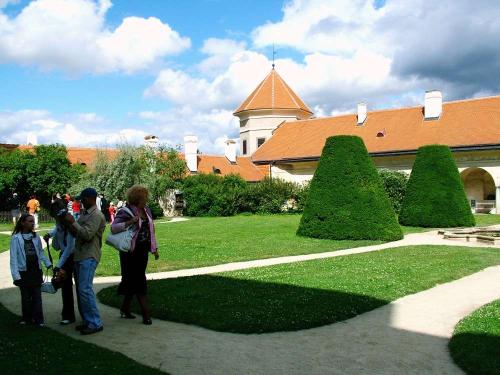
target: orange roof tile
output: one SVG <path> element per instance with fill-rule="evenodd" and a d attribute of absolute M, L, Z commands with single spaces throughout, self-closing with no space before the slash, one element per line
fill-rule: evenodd
<path fill-rule="evenodd" d="M 266 175 L 255 165 L 254 165 L 249 157 L 237 157 L 235 164 L 231 164 L 225 156 L 199 154 L 198 157 L 198 172 L 203 173 L 213 173 L 217 170 L 220 171 L 220 175 L 239 174 L 245 181 L 254 182 L 262 180 Z"/>
<path fill-rule="evenodd" d="M 69 160 L 71 164 L 84 164 L 90 166 L 95 161 L 98 152 L 104 152 L 108 158 L 112 159 L 118 154 L 119 150 L 110 148 L 95 148 L 73 147 L 67 147 L 68 160 Z M 21 150 L 32 150 L 34 146 L 28 145 L 20 145 L 17 147 Z"/>
<path fill-rule="evenodd" d="M 316 158 L 320 156 L 325 142 L 328 137 L 336 135 L 357 135 L 363 139 L 369 152 L 375 153 L 417 150 L 421 146 L 429 144 L 443 144 L 453 147 L 461 147 L 484 145 L 500 144 L 500 96 L 485 98 L 473 99 L 444 103 L 441 117 L 436 120 L 424 120 L 423 107 L 417 107 L 375 111 L 369 112 L 365 124 L 357 126 L 357 119 L 355 114 L 332 117 L 286 122 L 276 129 L 272 137 L 252 155 L 253 162 L 264 162 L 288 159 Z M 376 137 L 379 132 L 385 135 L 381 137 Z"/>
<path fill-rule="evenodd" d="M 235 115 L 241 112 L 252 110 L 269 109 L 289 109 L 300 110 L 310 115 L 312 112 L 300 98 L 286 83 L 278 73 L 273 69 L 250 95 L 238 108 L 234 113 Z"/>

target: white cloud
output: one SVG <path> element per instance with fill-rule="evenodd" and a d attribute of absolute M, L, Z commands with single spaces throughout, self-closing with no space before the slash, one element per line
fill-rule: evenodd
<path fill-rule="evenodd" d="M 199 140 L 199 149 L 205 153 L 222 153 L 224 149 L 223 144 L 224 140 L 231 138 L 233 139 L 239 137 L 239 123 L 230 110 L 225 110 L 215 109 L 207 111 L 201 111 L 188 107 L 177 107 L 170 110 L 161 112 L 140 112 L 139 117 L 145 121 L 145 127 L 151 131 L 151 133 L 159 137 L 161 142 L 174 147 L 183 145 L 183 137 L 186 135 L 197 135 Z"/>
<path fill-rule="evenodd" d="M 348 60 L 364 51 L 390 61 L 391 75 L 403 81 L 418 80 L 420 84 L 430 83 L 435 87 L 447 88 L 449 98 L 474 96 L 477 91 L 500 92 L 500 76 L 494 73 L 500 70 L 500 50 L 497 45 L 500 28 L 497 15 L 500 11 L 500 3 L 496 0 L 441 0 L 432 4 L 424 0 L 388 0 L 383 7 L 376 9 L 372 0 L 295 0 L 287 2 L 283 9 L 283 18 L 279 21 L 258 26 L 252 33 L 254 45 L 259 49 L 273 44 L 294 49 L 307 54 L 327 54 Z M 373 70 L 376 75 L 380 67 L 374 66 Z"/>
<path fill-rule="evenodd" d="M 131 128 L 125 128 L 116 130 L 108 127 L 104 127 L 97 125 L 105 120 L 94 114 L 84 114 L 66 115 L 58 117 L 52 115 L 49 111 L 43 110 L 24 110 L 20 111 L 0 111 L 0 143 L 26 144 L 28 137 L 35 134 L 40 144 L 59 143 L 69 146 L 113 146 L 120 143 L 142 143 L 144 137 L 147 133 L 144 131 Z"/>
<path fill-rule="evenodd" d="M 119 71 L 120 72 L 131 73 L 151 67 L 166 56 L 178 53 L 190 47 L 190 38 L 182 37 L 167 24 L 154 17 L 147 18 L 131 17 L 124 18 L 121 24 L 114 31 L 106 25 L 106 13 L 112 4 L 109 0 L 102 0 L 98 2 L 91 0 L 36 0 L 27 5 L 16 17 L 10 17 L 0 12 L 0 62 L 10 62 L 37 66 L 43 69 L 60 69 L 73 74 L 87 72 L 99 74 Z"/>
<path fill-rule="evenodd" d="M 229 39 L 208 38 L 210 39 L 205 40 L 201 51 L 208 56 L 198 65 L 198 69 L 203 73 L 210 76 L 213 76 L 222 72 L 227 66 L 228 60 L 235 54 L 245 50 L 246 44 L 244 41 L 237 41 Z"/>
<path fill-rule="evenodd" d="M 219 74 L 212 78 L 199 78 L 188 74 L 183 71 L 167 69 L 161 71 L 154 84 L 145 91 L 145 97 L 157 96 L 161 97 L 178 106 L 190 106 L 199 110 L 220 109 L 234 109 L 255 87 L 265 76 L 270 68 L 270 64 L 266 57 L 258 53 L 249 51 L 243 51 L 234 54 L 226 59 L 225 69 Z"/>

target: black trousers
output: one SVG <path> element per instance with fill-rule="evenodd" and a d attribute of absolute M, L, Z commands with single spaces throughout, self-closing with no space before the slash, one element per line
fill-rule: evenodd
<path fill-rule="evenodd" d="M 61 316 L 62 314 L 62 320 L 66 320 L 75 321 L 74 299 L 73 292 L 73 278 L 75 278 L 75 285 L 77 285 L 76 280 L 76 275 L 74 271 L 74 265 L 73 254 L 66 260 L 65 264 L 61 268 L 65 271 L 67 276 L 61 288 L 62 302 L 63 306 Z M 78 292 L 77 294 L 77 302 L 78 310 L 81 316 L 80 302 Z"/>
<path fill-rule="evenodd" d="M 39 324 L 44 323 L 44 319 L 42 305 L 41 290 L 41 286 L 39 285 L 37 286 L 21 286 L 20 289 L 21 293 L 22 313 L 22 319 L 27 322 L 34 322 L 35 324 Z"/>

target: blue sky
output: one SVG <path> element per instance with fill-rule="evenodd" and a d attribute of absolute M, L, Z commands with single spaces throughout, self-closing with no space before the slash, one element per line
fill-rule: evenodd
<path fill-rule="evenodd" d="M 285 0 L 240 0 L 236 1 L 216 0 L 163 1 L 147 0 L 36 0 L 32 1 L 0 0 L 0 143 L 25 143 L 28 135 L 36 134 L 40 143 L 59 142 L 69 145 L 100 146 L 125 142 L 140 143 L 145 134 L 157 134 L 162 141 L 171 145 L 180 144 L 184 135 L 194 134 L 199 137 L 201 150 L 205 152 L 221 152 L 224 139 L 238 136 L 238 123 L 231 113 L 269 71 L 272 47 L 275 43 L 277 70 L 319 117 L 354 111 L 357 102 L 366 101 L 370 109 L 422 104 L 425 89 L 442 89 L 445 100 L 500 94 L 500 53 L 497 47 L 500 24 L 495 16 L 500 10 L 500 3 L 495 0 L 445 0 L 432 4 L 424 0 Z"/>
<path fill-rule="evenodd" d="M 114 74 L 103 76 L 84 74 L 72 75 L 59 71 L 45 72 L 36 67 L 27 67 L 14 64 L 2 64 L 0 68 L 0 75 L 2 82 L 0 93 L 2 109 L 21 110 L 27 108 L 45 108 L 55 113 L 74 112 L 95 112 L 105 114 L 109 118 L 119 121 L 124 121 L 128 112 L 134 112 L 144 110 L 163 110 L 170 105 L 164 101 L 153 98 L 144 99 L 142 94 L 144 89 L 154 81 L 155 71 L 143 72 L 132 75 Z M 109 27 L 117 27 L 126 16 L 155 17 L 167 23 L 182 35 L 187 35 L 191 40 L 192 48 L 170 60 L 168 65 L 188 69 L 203 57 L 200 49 L 207 37 L 224 38 L 231 38 L 248 41 L 249 34 L 255 26 L 265 22 L 279 19 L 281 13 L 282 1 L 270 0 L 242 0 L 236 1 L 218 0 L 184 1 L 129 0 L 114 2 L 106 17 Z M 23 1 L 6 8 L 8 14 L 16 16 L 30 1 Z"/>

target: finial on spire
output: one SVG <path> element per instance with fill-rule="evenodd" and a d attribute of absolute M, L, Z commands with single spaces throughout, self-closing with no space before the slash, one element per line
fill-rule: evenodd
<path fill-rule="evenodd" d="M 272 67 L 273 71 L 275 67 L 275 55 L 276 55 L 274 43 L 273 44 L 272 59 Z"/>

